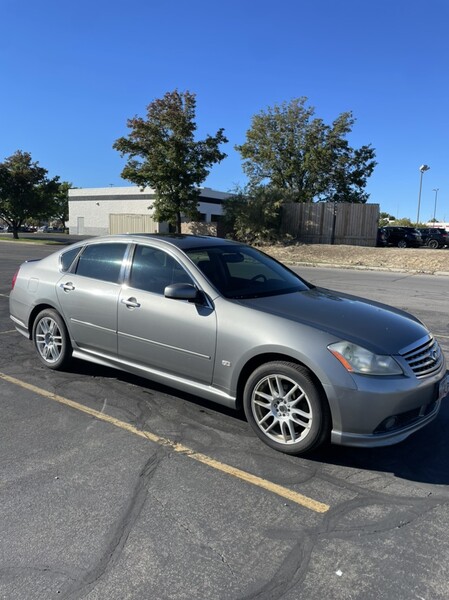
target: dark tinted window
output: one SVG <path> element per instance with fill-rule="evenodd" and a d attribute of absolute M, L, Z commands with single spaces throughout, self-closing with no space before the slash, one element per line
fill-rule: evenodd
<path fill-rule="evenodd" d="M 118 282 L 122 264 L 127 245 L 119 243 L 105 243 L 101 244 L 94 244 L 86 246 L 79 259 L 76 271 L 77 274 L 105 281 L 116 283 Z"/>
<path fill-rule="evenodd" d="M 289 293 L 309 289 L 308 284 L 281 264 L 253 248 L 245 246 L 238 247 L 222 246 L 213 246 L 215 247 L 187 250 L 186 252 L 192 260 L 208 279 L 220 292 L 224 296 L 230 298 L 247 298 Z"/>
<path fill-rule="evenodd" d="M 194 283 L 188 274 L 180 264 L 173 258 L 165 252 L 149 246 L 138 245 L 134 254 L 130 277 L 129 285 L 135 288 L 159 294 L 163 294 L 166 286 L 175 283 Z"/>
<path fill-rule="evenodd" d="M 64 272 L 68 271 L 74 260 L 77 256 L 81 250 L 78 246 L 77 248 L 73 248 L 64 253 L 60 256 L 61 270 Z"/>

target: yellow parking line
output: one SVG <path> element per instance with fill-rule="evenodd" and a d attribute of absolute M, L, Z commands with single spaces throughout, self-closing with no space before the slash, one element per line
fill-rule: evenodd
<path fill-rule="evenodd" d="M 34 393 L 87 414 L 91 416 L 158 444 L 169 448 L 173 451 L 195 460 L 234 477 L 278 495 L 290 501 L 316 512 L 321 513 L 327 512 L 330 507 L 326 504 L 322 503 L 296 492 L 216 460 L 206 455 L 197 452 L 183 445 L 147 431 L 140 430 L 132 425 L 73 401 L 0 372 L 0 379 L 21 387 Z"/>

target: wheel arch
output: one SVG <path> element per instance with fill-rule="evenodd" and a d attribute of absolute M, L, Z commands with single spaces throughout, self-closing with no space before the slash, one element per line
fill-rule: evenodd
<path fill-rule="evenodd" d="M 33 334 L 34 324 L 38 314 L 44 310 L 50 309 L 55 311 L 60 317 L 64 323 L 67 330 L 67 325 L 63 316 L 57 307 L 49 303 L 40 303 L 33 308 L 29 316 L 28 323 L 29 339 L 32 340 L 33 338 Z"/>
<path fill-rule="evenodd" d="M 323 399 L 325 399 L 329 413 L 332 426 L 332 413 L 327 395 L 323 386 L 319 378 L 308 365 L 286 354 L 280 353 L 264 353 L 252 357 L 243 367 L 239 375 L 237 386 L 236 403 L 236 407 L 239 411 L 243 411 L 243 394 L 246 382 L 253 371 L 260 366 L 269 362 L 280 361 L 288 362 L 306 368 L 314 383 L 319 390 Z"/>

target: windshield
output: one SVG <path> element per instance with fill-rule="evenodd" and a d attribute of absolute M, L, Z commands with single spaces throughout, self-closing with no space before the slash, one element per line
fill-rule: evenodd
<path fill-rule="evenodd" d="M 231 246 L 227 245 L 185 250 L 188 256 L 224 297 L 234 299 L 252 298 L 289 293 L 307 290 L 312 287 L 297 275 L 275 260 L 251 247 L 245 246 Z"/>

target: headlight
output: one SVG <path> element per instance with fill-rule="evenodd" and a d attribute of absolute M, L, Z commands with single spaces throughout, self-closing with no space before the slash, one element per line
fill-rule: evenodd
<path fill-rule="evenodd" d="M 378 355 L 371 352 L 364 348 L 350 342 L 343 341 L 327 346 L 330 351 L 342 364 L 347 370 L 351 372 L 369 375 L 399 375 L 404 373 L 393 357 L 386 355 Z"/>

